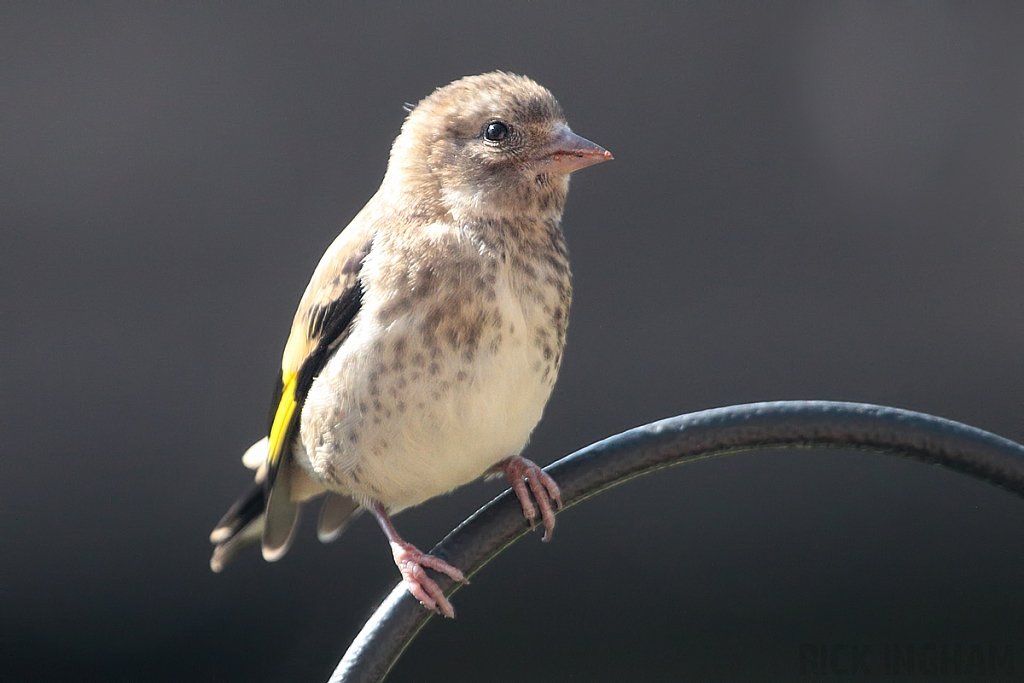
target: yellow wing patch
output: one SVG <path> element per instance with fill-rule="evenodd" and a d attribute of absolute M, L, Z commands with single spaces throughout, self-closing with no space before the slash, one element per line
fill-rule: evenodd
<path fill-rule="evenodd" d="M 350 325 L 361 306 L 363 290 L 357 278 L 363 259 L 369 252 L 370 239 L 357 233 L 352 234 L 362 241 L 352 245 L 340 237 L 328 251 L 309 284 L 294 318 L 292 328 L 284 350 L 279 387 L 280 395 L 273 407 L 266 454 L 267 473 L 265 484 L 268 497 L 274 485 L 278 469 L 287 460 L 288 450 L 296 434 L 302 405 L 312 384 L 339 344 L 348 334 Z"/>
<path fill-rule="evenodd" d="M 271 471 L 275 470 L 283 452 L 294 422 L 295 415 L 298 405 L 296 394 L 297 373 L 292 372 L 283 378 L 283 387 L 280 400 L 279 400 L 270 432 L 267 453 L 267 459 L 268 467 Z"/>

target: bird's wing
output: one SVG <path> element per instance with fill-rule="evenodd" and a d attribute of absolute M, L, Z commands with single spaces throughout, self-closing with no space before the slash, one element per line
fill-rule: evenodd
<path fill-rule="evenodd" d="M 351 323 L 361 306 L 363 291 L 358 277 L 364 257 L 369 253 L 372 237 L 366 230 L 350 232 L 347 228 L 331 246 L 316 269 L 297 310 L 286 346 L 271 408 L 267 454 L 268 473 L 265 482 L 268 491 L 272 489 L 285 447 L 295 434 L 301 407 L 313 382 L 333 352 L 348 334 Z"/>
<path fill-rule="evenodd" d="M 297 506 L 290 496 L 290 447 L 297 435 L 302 405 L 312 384 L 330 357 L 347 336 L 362 303 L 363 290 L 359 275 L 362 264 L 372 245 L 373 231 L 355 220 L 331 245 L 320 262 L 300 302 L 284 352 L 281 369 L 271 408 L 264 485 L 267 501 L 266 521 L 263 536 L 264 557 L 274 560 L 286 551 L 297 516 Z"/>

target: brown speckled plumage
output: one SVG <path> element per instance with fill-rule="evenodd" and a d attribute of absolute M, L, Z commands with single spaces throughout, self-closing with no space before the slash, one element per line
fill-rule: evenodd
<path fill-rule="evenodd" d="M 450 604 L 421 569 L 426 565 L 458 577 L 455 569 L 417 551 L 399 538 L 387 516 L 475 479 L 497 467 L 514 487 L 531 522 L 536 514 L 530 495 L 535 498 L 549 536 L 554 524 L 552 503 L 559 503 L 557 486 L 533 464 L 518 457 L 541 413 L 554 384 L 563 354 L 572 289 L 568 253 L 560 224 L 571 171 L 611 158 L 605 150 L 571 133 L 552 94 L 528 78 L 497 72 L 462 79 L 430 94 L 410 112 L 392 149 L 388 170 L 378 192 L 328 249 L 302 297 L 282 361 L 282 379 L 296 377 L 297 431 L 268 493 L 263 555 L 274 560 L 287 549 L 299 505 L 325 490 L 333 507 L 320 538 L 333 538 L 357 505 L 374 513 L 391 542 L 396 560 L 411 591 L 428 607 L 452 615 Z M 216 569 L 230 556 L 240 523 L 227 517 L 211 538 L 219 545 L 213 563 Z M 352 505 L 337 504 L 338 496 L 352 498 Z"/>

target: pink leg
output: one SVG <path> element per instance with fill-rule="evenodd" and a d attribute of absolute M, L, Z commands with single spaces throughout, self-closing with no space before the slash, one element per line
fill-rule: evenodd
<path fill-rule="evenodd" d="M 448 576 L 455 581 L 468 583 L 462 572 L 453 566 L 434 556 L 424 553 L 405 541 L 399 536 L 383 506 L 379 503 L 375 503 L 369 508 L 386 535 L 391 546 L 395 562 L 399 569 L 408 590 L 426 608 L 452 619 L 455 615 L 454 609 L 436 582 L 427 575 L 424 567 L 433 569 Z"/>
<path fill-rule="evenodd" d="M 560 491 L 557 483 L 538 466 L 531 461 L 518 456 L 512 456 L 499 462 L 493 469 L 503 472 L 507 481 L 512 488 L 520 502 L 525 517 L 533 530 L 536 521 L 537 510 L 530 496 L 531 492 L 540 510 L 542 520 L 545 530 L 544 541 L 550 541 L 555 524 L 555 510 L 552 501 L 559 510 L 562 506 Z"/>

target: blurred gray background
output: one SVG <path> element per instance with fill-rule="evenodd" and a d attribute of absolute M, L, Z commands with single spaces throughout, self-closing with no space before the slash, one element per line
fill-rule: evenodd
<path fill-rule="evenodd" d="M 552 401 L 525 455 L 545 463 L 608 435 L 661 417 L 737 402 L 807 398 L 866 401 L 925 411 L 1024 439 L 1024 4 L 970 2 L 600 3 L 253 3 L 5 4 L 0 8 L 0 620 L 0 681 L 316 681 L 325 679 L 360 625 L 398 578 L 383 536 L 365 517 L 334 545 L 320 546 L 308 522 L 288 557 L 273 566 L 249 552 L 219 576 L 208 571 L 208 532 L 249 480 L 238 459 L 264 428 L 272 384 L 295 304 L 324 248 L 377 188 L 407 103 L 458 77 L 498 68 L 530 75 L 557 94 L 575 131 L 614 151 L 616 161 L 576 175 L 564 221 L 577 287 L 565 364 Z M 622 486 L 562 515 L 553 544 L 528 536 L 457 594 L 455 622 L 433 621 L 395 669 L 394 681 L 780 680 L 798 677 L 803 644 L 1016 644 L 1016 676 L 1024 678 L 1024 500 L 941 470 L 870 453 L 752 453 L 685 466 Z M 503 487 L 485 481 L 400 515 L 396 525 L 412 541 L 427 548 Z"/>

